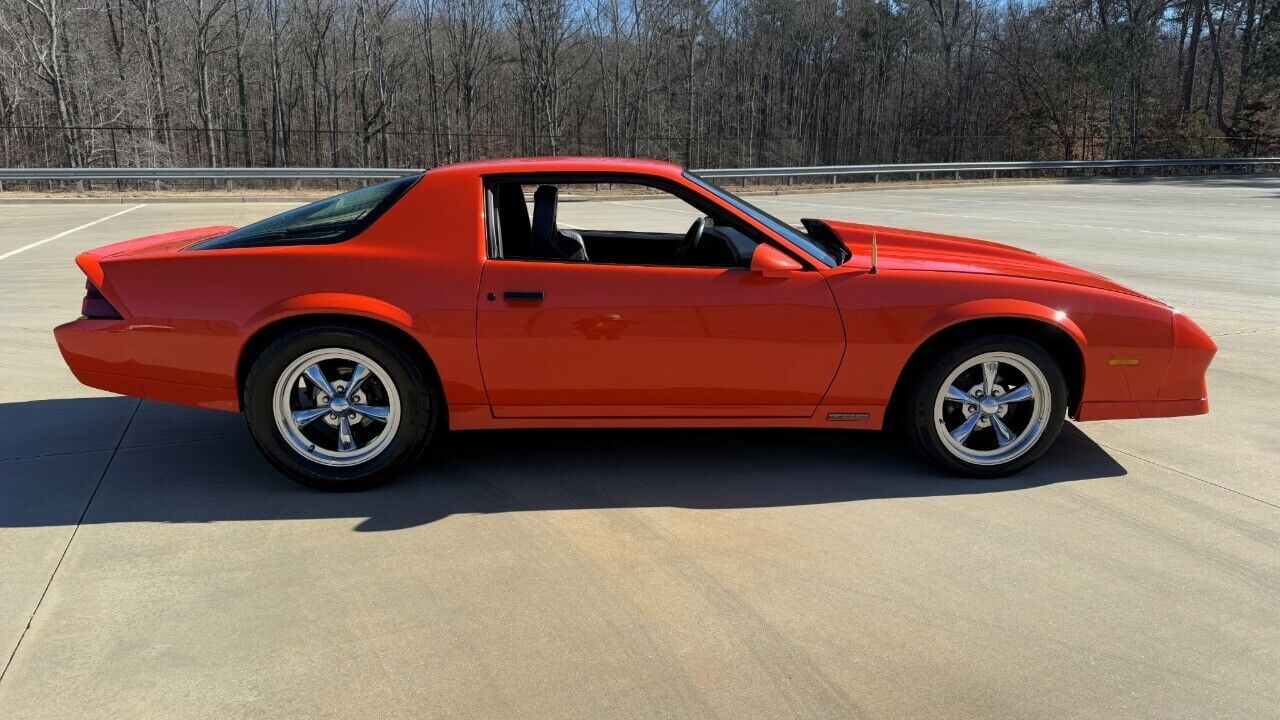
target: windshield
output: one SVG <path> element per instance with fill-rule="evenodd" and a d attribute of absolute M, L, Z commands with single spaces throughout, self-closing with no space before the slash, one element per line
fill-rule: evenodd
<path fill-rule="evenodd" d="M 251 224 L 226 234 L 192 246 L 192 250 L 253 247 L 271 245 L 324 244 L 340 242 L 356 235 L 371 223 L 422 176 L 417 174 L 358 189 L 309 204 Z"/>
<path fill-rule="evenodd" d="M 815 237 L 801 231 L 727 191 L 691 173 L 685 172 L 686 177 L 780 235 L 830 267 L 835 267 L 848 260 L 851 255 L 848 249 L 837 240 Z"/>

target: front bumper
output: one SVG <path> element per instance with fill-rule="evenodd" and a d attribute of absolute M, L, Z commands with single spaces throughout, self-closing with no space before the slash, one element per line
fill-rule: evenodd
<path fill-rule="evenodd" d="M 1118 419 L 1141 419 L 1186 416 L 1206 414 L 1209 410 L 1208 397 L 1189 400 L 1145 401 L 1140 402 L 1128 401 L 1086 401 L 1081 404 L 1075 419 L 1079 421 L 1111 420 Z"/>
<path fill-rule="evenodd" d="M 1075 418 L 1080 421 L 1174 417 L 1206 414 L 1209 410 L 1207 383 L 1207 370 L 1217 350 L 1217 346 L 1206 332 L 1184 314 L 1175 310 L 1172 314 L 1172 342 L 1163 374 L 1141 376 L 1149 371 L 1144 368 L 1124 368 L 1132 374 L 1128 379 L 1130 386 L 1139 385 L 1146 389 L 1146 396 L 1141 399 L 1121 400 L 1084 400 L 1078 410 Z"/>

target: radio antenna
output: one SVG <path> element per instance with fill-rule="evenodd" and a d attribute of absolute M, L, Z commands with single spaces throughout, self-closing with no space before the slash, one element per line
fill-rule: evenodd
<path fill-rule="evenodd" d="M 878 248 L 877 235 L 876 231 L 873 231 L 870 246 L 870 265 L 869 274 L 878 274 Z"/>

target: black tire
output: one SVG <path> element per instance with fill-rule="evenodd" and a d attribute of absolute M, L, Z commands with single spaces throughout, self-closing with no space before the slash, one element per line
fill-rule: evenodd
<path fill-rule="evenodd" d="M 904 393 L 898 420 L 901 430 L 911 445 L 944 470 L 959 476 L 978 478 L 990 478 L 1011 475 L 1031 465 L 1050 448 L 1060 433 L 1065 420 L 1068 389 L 1062 372 L 1054 358 L 1038 344 L 1017 336 L 987 336 L 965 342 L 940 356 L 909 380 Z M 1048 413 L 1042 417 L 1043 430 L 1037 439 L 1016 450 L 1018 454 L 1005 461 L 994 458 L 978 463 L 960 455 L 945 442 L 937 428 L 936 404 L 949 375 L 987 353 L 1009 353 L 1025 360 L 1041 372 L 1050 398 L 1041 407 Z M 963 402 L 944 407 L 944 414 L 965 411 Z M 987 421 L 992 437 L 989 442 L 996 443 L 995 428 Z"/>
<path fill-rule="evenodd" d="M 277 469 L 303 485 L 325 491 L 358 491 L 381 485 L 420 456 L 434 435 L 444 406 L 442 393 L 429 370 L 420 367 L 396 344 L 374 333 L 359 329 L 337 326 L 319 326 L 294 330 L 274 340 L 254 360 L 244 384 L 243 405 L 249 429 L 261 452 Z M 337 467 L 312 460 L 291 446 L 277 425 L 274 409 L 276 384 L 288 367 L 307 353 L 330 348 L 351 350 L 367 356 L 389 374 L 399 399 L 400 415 L 394 435 L 378 454 L 357 465 Z"/>

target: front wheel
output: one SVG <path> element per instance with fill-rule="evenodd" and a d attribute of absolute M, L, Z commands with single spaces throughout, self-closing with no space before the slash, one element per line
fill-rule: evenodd
<path fill-rule="evenodd" d="M 943 355 L 913 381 L 904 404 L 904 428 L 910 441 L 938 465 L 953 473 L 973 477 L 995 477 L 1018 472 L 1043 455 L 1057 438 L 1065 421 L 1067 386 L 1059 366 L 1042 347 L 1022 338 L 1011 336 L 991 336 L 970 341 Z"/>
<path fill-rule="evenodd" d="M 248 425 L 258 446 L 273 465 L 304 485 L 323 490 L 360 490 L 381 483 L 419 455 L 434 431 L 439 404 L 434 386 L 401 348 L 377 335 L 353 329 L 326 327 L 296 331 L 278 338 L 259 355 L 246 378 L 244 403 Z"/>

